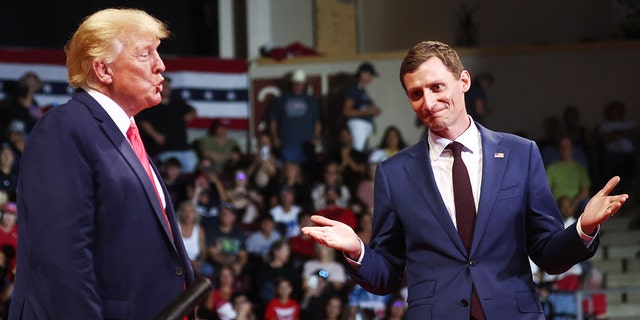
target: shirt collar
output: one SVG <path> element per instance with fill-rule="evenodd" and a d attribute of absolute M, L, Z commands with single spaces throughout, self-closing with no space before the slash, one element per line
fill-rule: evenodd
<path fill-rule="evenodd" d="M 480 142 L 478 129 L 473 119 L 469 116 L 471 122 L 469 127 L 458 137 L 454 140 L 460 143 L 473 154 L 480 152 Z M 427 139 L 429 147 L 429 155 L 432 162 L 441 156 L 444 150 L 452 141 L 446 138 L 441 137 L 429 130 Z"/>
<path fill-rule="evenodd" d="M 92 96 L 107 113 L 110 117 L 115 123 L 119 129 L 125 137 L 127 131 L 130 126 L 131 121 L 135 121 L 133 117 L 128 117 L 122 108 L 113 100 L 109 97 L 98 91 L 93 89 L 87 89 L 87 93 Z"/>

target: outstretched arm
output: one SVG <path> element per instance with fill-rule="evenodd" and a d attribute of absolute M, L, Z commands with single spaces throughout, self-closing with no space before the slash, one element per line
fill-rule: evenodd
<path fill-rule="evenodd" d="M 336 250 L 342 251 L 354 260 L 358 260 L 361 254 L 361 241 L 352 228 L 345 224 L 338 221 L 332 220 L 319 215 L 314 215 L 310 218 L 317 226 L 305 227 L 301 229 L 302 233 L 312 237 L 318 242 Z"/>
<path fill-rule="evenodd" d="M 582 231 L 589 235 L 593 235 L 599 225 L 615 214 L 629 197 L 627 194 L 613 195 L 608 195 L 616 186 L 620 182 L 620 177 L 614 175 L 600 191 L 593 196 L 587 204 L 580 218 Z"/>

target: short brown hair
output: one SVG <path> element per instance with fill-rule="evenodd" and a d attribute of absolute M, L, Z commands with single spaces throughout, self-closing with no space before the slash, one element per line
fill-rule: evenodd
<path fill-rule="evenodd" d="M 72 37 L 65 46 L 66 60 L 69 84 L 75 88 L 87 88 L 93 80 L 92 71 L 92 64 L 95 59 L 103 59 L 107 62 L 113 62 L 123 44 L 140 35 L 152 35 L 159 39 L 166 39 L 170 34 L 166 25 L 156 18 L 141 10 L 121 8 L 111 8 L 98 11 L 85 18 Z"/>
<path fill-rule="evenodd" d="M 406 87 L 403 78 L 406 74 L 414 71 L 421 65 L 428 60 L 433 57 L 440 59 L 447 68 L 453 75 L 455 79 L 459 79 L 464 67 L 457 53 L 448 45 L 444 43 L 436 41 L 424 41 L 416 44 L 410 49 L 402 62 L 400 69 L 400 81 L 404 90 L 406 91 Z"/>

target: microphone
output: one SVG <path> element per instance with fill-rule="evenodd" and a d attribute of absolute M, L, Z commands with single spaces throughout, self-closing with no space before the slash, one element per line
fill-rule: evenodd
<path fill-rule="evenodd" d="M 188 286 L 185 291 L 180 294 L 173 302 L 162 310 L 154 319 L 157 320 L 182 320 L 188 314 L 201 302 L 206 298 L 207 294 L 213 290 L 211 280 L 205 277 L 202 277 L 195 280 L 195 282 Z"/>

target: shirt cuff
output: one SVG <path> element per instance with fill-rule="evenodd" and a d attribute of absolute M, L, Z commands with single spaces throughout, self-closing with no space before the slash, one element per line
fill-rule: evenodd
<path fill-rule="evenodd" d="M 357 260 L 352 259 L 352 258 L 345 253 L 343 251 L 343 254 L 346 260 L 351 266 L 356 267 L 360 267 L 364 256 L 364 252 L 365 248 L 364 243 L 360 239 L 361 253 Z"/>
<path fill-rule="evenodd" d="M 600 229 L 600 225 L 597 226 L 595 234 L 592 236 L 589 235 L 584 232 L 581 227 L 581 220 L 582 216 L 580 216 L 576 224 L 576 227 L 578 234 L 587 248 L 591 246 L 595 238 L 598 234 Z"/>

